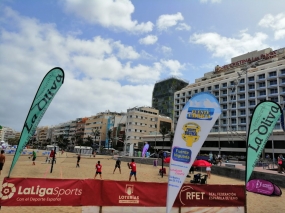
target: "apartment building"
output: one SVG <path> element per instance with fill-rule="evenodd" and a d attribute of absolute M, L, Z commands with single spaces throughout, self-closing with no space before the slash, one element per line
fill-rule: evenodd
<path fill-rule="evenodd" d="M 232 58 L 231 63 L 222 67 L 218 66 L 211 72 L 205 73 L 203 77 L 195 80 L 195 83 L 191 84 L 174 94 L 174 126 L 176 126 L 179 116 L 186 102 L 194 95 L 201 92 L 208 92 L 213 94 L 219 102 L 222 110 L 222 114 L 213 127 L 200 152 L 207 152 L 238 153 L 245 154 L 246 128 L 249 124 L 251 115 L 256 105 L 265 100 L 271 100 L 277 102 L 283 107 L 285 103 L 285 47 L 274 51 L 270 48 L 259 51 L 255 51 L 239 56 Z M 277 153 L 285 153 L 284 136 L 281 130 L 280 122 L 277 122 L 273 135 L 269 139 L 265 149 L 266 154 L 273 152 Z"/>
<path fill-rule="evenodd" d="M 48 126 L 44 126 L 42 127 L 38 127 L 36 130 L 36 139 L 38 142 L 38 144 L 42 144 L 40 145 L 47 143 L 48 137 L 49 128 Z"/>
<path fill-rule="evenodd" d="M 109 143 L 108 133 L 109 130 L 112 130 L 112 134 L 111 138 L 113 139 L 117 139 L 115 134 L 117 130 L 113 127 L 117 127 L 119 123 L 124 123 L 126 118 L 125 113 L 122 113 L 106 111 L 106 112 L 97 113 L 96 115 L 87 118 L 85 127 L 84 132 L 84 137 L 85 141 L 88 137 L 88 136 L 92 137 L 95 142 L 100 144 L 100 146 L 109 147 L 109 148 L 113 145 Z M 95 137 L 93 132 L 95 131 L 98 130 L 100 134 L 96 137 Z"/>
<path fill-rule="evenodd" d="M 155 109 L 155 108 L 143 106 L 144 107 L 137 107 L 131 108 L 127 110 L 126 133 L 126 143 L 130 146 L 130 150 L 134 150 L 131 148 L 137 149 L 138 147 L 138 143 L 144 141 L 142 137 L 145 135 L 149 135 L 154 132 L 159 132 L 159 131 L 164 125 L 167 129 L 172 130 L 172 119 L 166 116 L 159 115 L 159 110 Z"/>

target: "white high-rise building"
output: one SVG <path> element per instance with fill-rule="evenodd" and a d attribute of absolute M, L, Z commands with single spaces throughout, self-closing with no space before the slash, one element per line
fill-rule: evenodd
<path fill-rule="evenodd" d="M 176 126 L 179 116 L 186 102 L 194 95 L 201 92 L 208 92 L 213 94 L 218 100 L 221 106 L 222 112 L 219 118 L 213 127 L 200 152 L 208 153 L 211 151 L 219 153 L 219 151 L 226 154 L 234 154 L 245 155 L 246 142 L 246 129 L 249 125 L 250 121 L 250 117 L 256 105 L 265 100 L 271 100 L 280 104 L 283 109 L 285 102 L 285 48 L 279 49 L 274 51 L 270 48 L 259 51 L 255 51 L 236 57 L 232 58 L 231 63 L 222 67 L 218 66 L 211 72 L 205 73 L 203 77 L 195 80 L 195 83 L 191 84 L 174 94 L 174 126 Z M 276 125 L 274 132 L 268 141 L 265 148 L 265 152 L 270 154 L 285 153 L 285 137 L 279 121 Z"/>

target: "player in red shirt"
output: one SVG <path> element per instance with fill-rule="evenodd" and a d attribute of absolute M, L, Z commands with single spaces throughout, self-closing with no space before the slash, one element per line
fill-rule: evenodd
<path fill-rule="evenodd" d="M 128 162 L 129 168 L 130 170 L 131 168 L 130 176 L 129 177 L 129 181 L 131 181 L 131 178 L 133 174 L 135 178 L 135 181 L 137 181 L 136 172 L 136 162 L 135 164 L 134 159 L 131 160 L 133 161 L 129 164 Z"/>
<path fill-rule="evenodd" d="M 100 176 L 100 179 L 102 179 L 102 164 L 101 166 L 100 162 L 99 160 L 95 167 L 96 169 L 96 173 L 94 179 L 96 179 L 96 177 L 99 173 Z"/>

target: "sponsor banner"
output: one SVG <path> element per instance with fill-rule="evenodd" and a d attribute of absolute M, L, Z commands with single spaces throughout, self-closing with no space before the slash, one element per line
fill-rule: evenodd
<path fill-rule="evenodd" d="M 31 137 L 35 132 L 38 125 L 47 109 L 57 92 L 60 88 L 64 81 L 64 71 L 60 68 L 56 67 L 49 71 L 43 79 L 38 89 L 26 118 L 21 134 L 19 141 L 9 172 L 8 177 L 10 177 L 10 174 L 23 150 Z"/>
<path fill-rule="evenodd" d="M 190 168 L 214 124 L 221 113 L 220 105 L 217 100 L 212 94 L 208 93 L 199 93 L 192 97 L 185 105 L 181 113 L 176 127 L 171 154 L 170 169 L 168 181 L 167 198 L 167 213 L 169 213 L 171 209 L 181 187 L 188 173 Z"/>
<path fill-rule="evenodd" d="M 252 179 L 254 180 L 250 180 L 246 185 L 246 190 L 251 192 L 260 194 L 269 195 L 274 195 L 281 196 L 282 192 L 280 188 L 271 182 L 266 180 L 258 179 Z"/>
<path fill-rule="evenodd" d="M 73 206 L 77 206 L 81 204 L 81 200 L 83 191 L 82 186 L 82 180 L 50 179 L 28 178 L 5 178 L 2 186 L 1 199 L 1 206 Z"/>
<path fill-rule="evenodd" d="M 253 111 L 251 120 L 248 132 L 249 132 L 247 140 L 247 152 L 246 169 L 245 182 L 246 184 L 249 180 L 256 163 L 258 161 L 261 154 L 276 124 L 280 117 L 282 109 L 281 109 L 280 105 L 274 102 L 270 101 L 265 101 L 258 104 Z"/>
<path fill-rule="evenodd" d="M 167 183 L 157 183 L 139 182 L 98 180 L 90 179 L 82 180 L 68 179 L 51 179 L 29 178 L 5 178 L 2 186 L 1 199 L 1 206 L 117 206 L 124 207 L 128 206 L 139 207 L 163 207 L 165 212 Z M 214 207 L 241 206 L 245 205 L 244 185 L 207 185 L 183 184 L 174 204 L 174 207 Z M 175 212 L 173 208 L 170 212 Z"/>
<path fill-rule="evenodd" d="M 182 206 L 195 207 L 212 206 L 210 207 L 229 206 L 245 206 L 245 199 L 244 186 L 240 185 L 206 185 L 184 184 L 179 192 L 174 204 L 175 207 Z"/>
<path fill-rule="evenodd" d="M 167 188 L 165 183 L 153 183 L 139 182 L 117 181 L 102 181 L 102 196 L 104 199 L 102 205 L 105 206 L 151 206 L 155 207 L 164 206 L 165 208 L 166 202 L 166 192 Z"/>

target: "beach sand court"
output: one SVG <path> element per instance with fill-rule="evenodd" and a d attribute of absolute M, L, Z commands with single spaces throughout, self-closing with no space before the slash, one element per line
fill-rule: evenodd
<path fill-rule="evenodd" d="M 18 161 L 12 172 L 11 177 L 29 177 L 46 178 L 69 179 L 93 179 L 95 172 L 95 165 L 99 159 L 103 167 L 102 170 L 102 176 L 103 180 L 128 180 L 130 170 L 127 167 L 127 162 L 122 162 L 121 165 L 122 174 L 120 174 L 118 168 L 114 175 L 113 173 L 115 162 L 111 156 L 96 155 L 96 157 L 84 156 L 81 159 L 79 168 L 76 168 L 76 163 L 77 159 L 75 153 L 65 153 L 62 155 L 57 156 L 57 161 L 53 168 L 53 172 L 50 174 L 51 164 L 45 163 L 46 157 L 39 153 L 34 167 L 32 164 L 32 160 L 27 157 L 29 156 L 20 156 Z M 247 192 L 247 209 L 248 213 L 266 213 L 285 212 L 285 195 L 278 197 L 261 195 Z M 57 213 L 82 213 L 82 207 L 55 207 L 2 207 L 0 213 L 48 213 L 52 212 Z M 149 182 L 168 182 L 168 167 L 166 167 L 167 174 L 162 178 L 159 176 L 158 171 L 160 167 L 155 167 L 151 165 L 140 164 L 140 159 L 135 159 L 137 163 L 137 175 L 138 181 Z M 210 179 L 207 180 L 208 184 L 218 184 L 229 185 L 236 184 L 241 185 L 245 182 L 238 180 L 215 175 L 212 174 Z M 4 176 L 7 176 L 13 158 L 14 157 L 6 153 L 6 161 L 0 177 L 2 184 Z M 192 178 L 186 178 L 184 183 L 189 183 Z M 285 193 L 285 189 L 281 188 L 284 194 Z"/>

